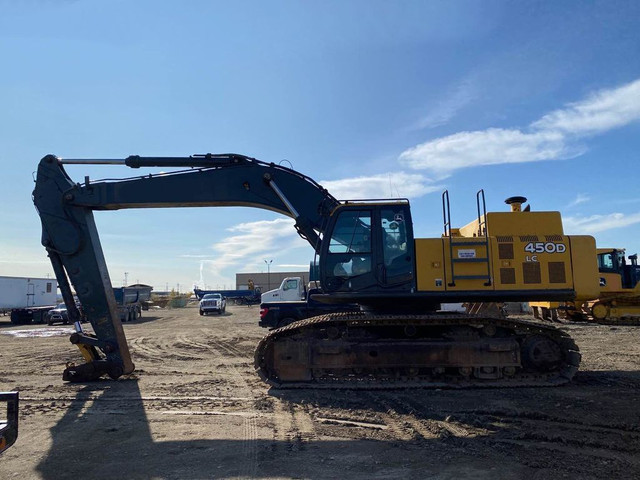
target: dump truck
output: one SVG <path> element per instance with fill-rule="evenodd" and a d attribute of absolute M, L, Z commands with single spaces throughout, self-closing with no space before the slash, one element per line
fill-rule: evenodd
<path fill-rule="evenodd" d="M 148 285 L 137 284 L 123 287 L 113 288 L 113 292 L 120 316 L 122 322 L 132 321 L 138 319 L 142 314 L 144 302 L 149 302 L 151 298 L 151 291 L 154 288 Z"/>

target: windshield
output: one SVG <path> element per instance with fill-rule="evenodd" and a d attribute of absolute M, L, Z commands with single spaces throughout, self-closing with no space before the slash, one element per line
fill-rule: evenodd
<path fill-rule="evenodd" d="M 65 303 L 61 303 L 56 306 L 56 309 L 66 309 L 66 305 Z"/>
<path fill-rule="evenodd" d="M 205 295 L 204 295 L 203 299 L 208 299 L 206 300 L 214 299 L 218 300 L 221 299 L 221 294 L 207 294 Z"/>

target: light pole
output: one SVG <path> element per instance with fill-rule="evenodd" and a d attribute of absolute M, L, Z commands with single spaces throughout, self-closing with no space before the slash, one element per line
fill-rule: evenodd
<path fill-rule="evenodd" d="M 124 272 L 124 285 L 126 288 L 128 280 L 128 276 L 129 272 Z"/>
<path fill-rule="evenodd" d="M 270 291 L 270 264 L 272 263 L 273 259 L 272 259 L 268 261 L 265 259 L 264 261 L 267 266 L 268 272 L 268 290 L 266 291 Z"/>

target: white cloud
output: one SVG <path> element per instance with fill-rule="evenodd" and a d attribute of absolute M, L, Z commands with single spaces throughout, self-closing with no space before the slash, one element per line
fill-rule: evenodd
<path fill-rule="evenodd" d="M 472 101 L 476 96 L 475 85 L 469 81 L 460 83 L 451 93 L 433 107 L 428 115 L 419 120 L 415 126 L 415 129 L 431 128 L 443 125 L 449 122 L 461 109 Z"/>
<path fill-rule="evenodd" d="M 576 197 L 566 208 L 570 208 L 586 202 L 590 201 L 590 197 L 587 195 L 580 193 L 578 193 Z"/>
<path fill-rule="evenodd" d="M 594 215 L 587 217 L 563 217 L 564 230 L 569 234 L 592 234 L 613 229 L 625 227 L 640 223 L 640 213 L 628 215 L 621 213 L 613 213 L 604 215 Z"/>
<path fill-rule="evenodd" d="M 553 130 L 573 134 L 592 135 L 623 126 L 640 119 L 640 79 L 615 89 L 602 90 L 591 95 L 583 101 L 569 104 L 567 107 L 551 112 L 532 124 L 533 128 L 544 130 Z"/>
<path fill-rule="evenodd" d="M 360 199 L 393 198 L 403 197 L 414 198 L 442 189 L 441 185 L 433 185 L 431 180 L 420 174 L 410 174 L 400 171 L 374 175 L 318 182 L 335 197 L 339 199 Z"/>
<path fill-rule="evenodd" d="M 264 259 L 272 259 L 279 256 L 290 255 L 292 250 L 307 248 L 310 259 L 313 255 L 313 251 L 306 240 L 300 238 L 294 227 L 294 220 L 287 218 L 280 218 L 270 221 L 261 221 L 242 223 L 229 228 L 230 235 L 212 245 L 213 253 L 211 260 L 202 259 L 199 284 L 220 285 L 224 284 L 233 285 L 235 272 L 242 271 L 259 271 L 265 269 Z M 271 269 L 278 268 L 278 264 L 271 264 Z"/>
<path fill-rule="evenodd" d="M 261 221 L 242 223 L 228 229 L 231 232 L 237 232 L 232 235 L 213 245 L 213 249 L 220 255 L 211 262 L 220 267 L 239 264 L 243 262 L 258 263 L 262 262 L 264 256 L 272 256 L 279 251 L 294 248 L 310 247 L 306 241 L 299 237 L 295 229 L 293 220 L 288 218 L 282 218 L 271 221 Z"/>
<path fill-rule="evenodd" d="M 602 90 L 591 95 L 583 101 L 570 104 L 564 108 L 556 110 L 529 125 L 527 129 L 511 129 L 491 128 L 479 131 L 462 132 L 429 141 L 408 149 L 399 155 L 399 162 L 413 169 L 428 169 L 440 175 L 446 175 L 459 168 L 508 163 L 517 163 L 574 158 L 584 153 L 587 149 L 576 142 L 581 138 L 591 136 L 640 120 L 640 79 L 630 83 L 615 89 Z"/>
<path fill-rule="evenodd" d="M 519 163 L 544 160 L 550 160 L 573 157 L 582 154 L 581 150 L 569 148 L 565 143 L 563 135 L 555 132 L 544 132 L 524 133 L 518 130 L 493 128 L 482 131 L 462 132 L 418 145 L 403 152 L 399 158 L 400 162 L 413 169 L 429 169 L 441 175 L 460 168 L 507 163 Z"/>

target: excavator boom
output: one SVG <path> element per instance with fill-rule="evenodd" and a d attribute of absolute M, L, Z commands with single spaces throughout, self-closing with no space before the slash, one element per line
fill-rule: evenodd
<path fill-rule="evenodd" d="M 147 157 L 131 156 L 125 159 L 77 160 L 64 160 L 52 155 L 44 156 L 39 165 L 33 198 L 42 223 L 42 242 L 48 253 L 71 319 L 77 328 L 70 341 L 79 346 L 88 363 L 65 370 L 64 378 L 71 381 L 87 381 L 106 374 L 114 378 L 133 372 L 134 368 L 120 319 L 93 215 L 93 210 L 112 210 L 132 208 L 190 207 L 213 206 L 249 206 L 271 210 L 294 218 L 297 231 L 318 252 L 321 240 L 319 236 L 327 215 L 340 203 L 313 180 L 291 169 L 235 154 L 214 155 L 209 154 L 187 157 Z M 64 164 L 100 164 L 123 165 L 131 167 L 189 168 L 185 170 L 135 177 L 122 180 L 93 182 L 87 177 L 83 184 L 73 182 L 64 169 Z M 94 329 L 95 335 L 88 335 L 82 331 L 79 312 L 75 305 L 72 287 L 84 309 L 84 313 Z"/>

